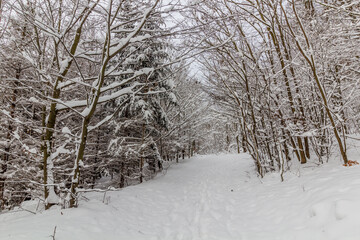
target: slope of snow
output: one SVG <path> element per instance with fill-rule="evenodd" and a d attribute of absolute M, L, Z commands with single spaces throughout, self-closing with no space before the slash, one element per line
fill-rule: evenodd
<path fill-rule="evenodd" d="M 216 240 L 271 240 L 314 239 L 318 240 L 349 239 L 360 239 L 360 166 L 344 167 L 338 162 L 317 167 L 300 168 L 285 175 L 285 182 L 280 182 L 279 174 L 270 174 L 261 180 L 255 176 L 253 162 L 247 154 L 239 155 L 222 155 L 198 156 L 172 166 L 165 175 L 160 175 L 155 179 L 139 185 L 126 188 L 117 192 L 108 192 L 104 198 L 104 193 L 89 193 L 80 203 L 80 207 L 76 209 L 53 209 L 34 214 L 25 211 L 4 213 L 0 215 L 0 239 L 33 240 L 51 239 L 56 225 L 55 240 L 85 239 L 90 240 L 189 240 L 193 239 Z"/>

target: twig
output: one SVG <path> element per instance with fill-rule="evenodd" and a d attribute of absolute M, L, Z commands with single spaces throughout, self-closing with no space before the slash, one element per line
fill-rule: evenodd
<path fill-rule="evenodd" d="M 51 235 L 52 239 L 55 240 L 56 230 L 57 226 L 55 226 L 54 229 L 53 235 Z"/>
<path fill-rule="evenodd" d="M 82 195 L 80 196 L 86 200 L 84 201 L 88 201 L 86 202 L 90 201 L 90 199 Z"/>
<path fill-rule="evenodd" d="M 20 206 L 18 207 L 23 210 L 31 213 L 35 214 L 37 213 L 30 210 L 23 208 Z"/>
<path fill-rule="evenodd" d="M 39 200 L 36 208 L 36 212 L 38 209 L 40 204 L 40 200 Z"/>
<path fill-rule="evenodd" d="M 103 203 L 105 203 L 105 199 L 106 195 L 107 192 L 105 190 L 103 198 Z"/>

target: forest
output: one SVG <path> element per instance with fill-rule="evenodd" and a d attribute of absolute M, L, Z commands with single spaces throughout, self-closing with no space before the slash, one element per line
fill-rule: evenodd
<path fill-rule="evenodd" d="M 350 166 L 358 163 L 349 157 L 347 142 L 359 140 L 360 108 L 359 84 L 360 70 L 360 2 L 352 0 L 157 0 L 0 0 L 0 212 L 10 210 L 26 201 L 37 199 L 48 209 L 55 205 L 65 208 L 77 207 L 83 193 L 113 191 L 150 180 L 161 172 L 166 172 L 171 163 L 197 155 L 222 152 L 247 153 L 252 159 L 256 173 L 260 179 L 269 173 L 278 172 L 283 182 L 283 176 L 293 165 L 315 163 L 321 166 L 337 153 L 343 165 Z"/>

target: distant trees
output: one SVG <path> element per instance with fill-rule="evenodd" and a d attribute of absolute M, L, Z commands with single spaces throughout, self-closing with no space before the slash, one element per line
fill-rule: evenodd
<path fill-rule="evenodd" d="M 192 23 L 201 29 L 196 36 L 201 48 L 213 50 L 205 52 L 199 60 L 206 70 L 206 79 L 210 95 L 226 115 L 239 124 L 241 145 L 253 156 L 259 175 L 263 176 L 267 171 L 286 169 L 292 159 L 296 158 L 300 163 L 306 163 L 313 151 L 321 163 L 329 155 L 331 143 L 335 140 L 345 165 L 348 160 L 346 152 L 346 136 L 358 129 L 355 119 L 349 121 L 349 116 L 356 116 L 356 100 L 359 86 L 355 80 L 358 73 L 357 60 L 358 50 L 353 49 L 358 45 L 358 32 L 354 24 L 357 18 L 355 11 L 356 6 L 341 3 L 306 1 L 218 1 L 214 0 L 195 4 L 191 17 Z"/>

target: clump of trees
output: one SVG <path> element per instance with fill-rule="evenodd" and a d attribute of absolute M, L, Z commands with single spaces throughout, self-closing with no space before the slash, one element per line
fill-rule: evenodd
<path fill-rule="evenodd" d="M 149 179 L 163 169 L 163 160 L 173 160 L 193 155 L 199 147 L 201 137 L 193 132 L 206 108 L 197 108 L 204 100 L 194 80 L 189 77 L 183 56 L 176 58 L 171 46 L 172 26 L 165 26 L 164 18 L 176 10 L 174 5 L 164 5 L 159 0 L 147 1 L 90 1 L 86 0 L 70 1 L 66 0 L 28 1 L 13 0 L 1 5 L 0 79 L 1 83 L 0 128 L 0 209 L 12 208 L 27 199 L 38 198 L 44 201 L 46 209 L 57 203 L 65 207 L 76 207 L 79 193 L 96 187 L 97 180 L 104 177 L 111 177 L 110 186 L 122 187 Z"/>
<path fill-rule="evenodd" d="M 359 40 L 358 35 L 359 5 L 350 1 L 275 0 L 253 1 L 219 1 L 215 0 L 195 3 L 193 10 L 188 16 L 192 21 L 188 24 L 200 27 L 195 39 L 203 50 L 208 49 L 198 60 L 205 70 L 206 85 L 211 97 L 221 110 L 237 128 L 236 132 L 243 147 L 253 158 L 260 176 L 272 170 L 285 171 L 294 159 L 304 165 L 312 156 L 322 162 L 329 157 L 331 146 L 336 146 L 340 153 L 343 163 L 347 164 L 349 160 L 346 153 L 346 139 L 350 134 L 358 132 L 359 119 L 358 114 L 359 104 L 358 97 L 359 85 L 357 80 L 359 76 Z"/>

